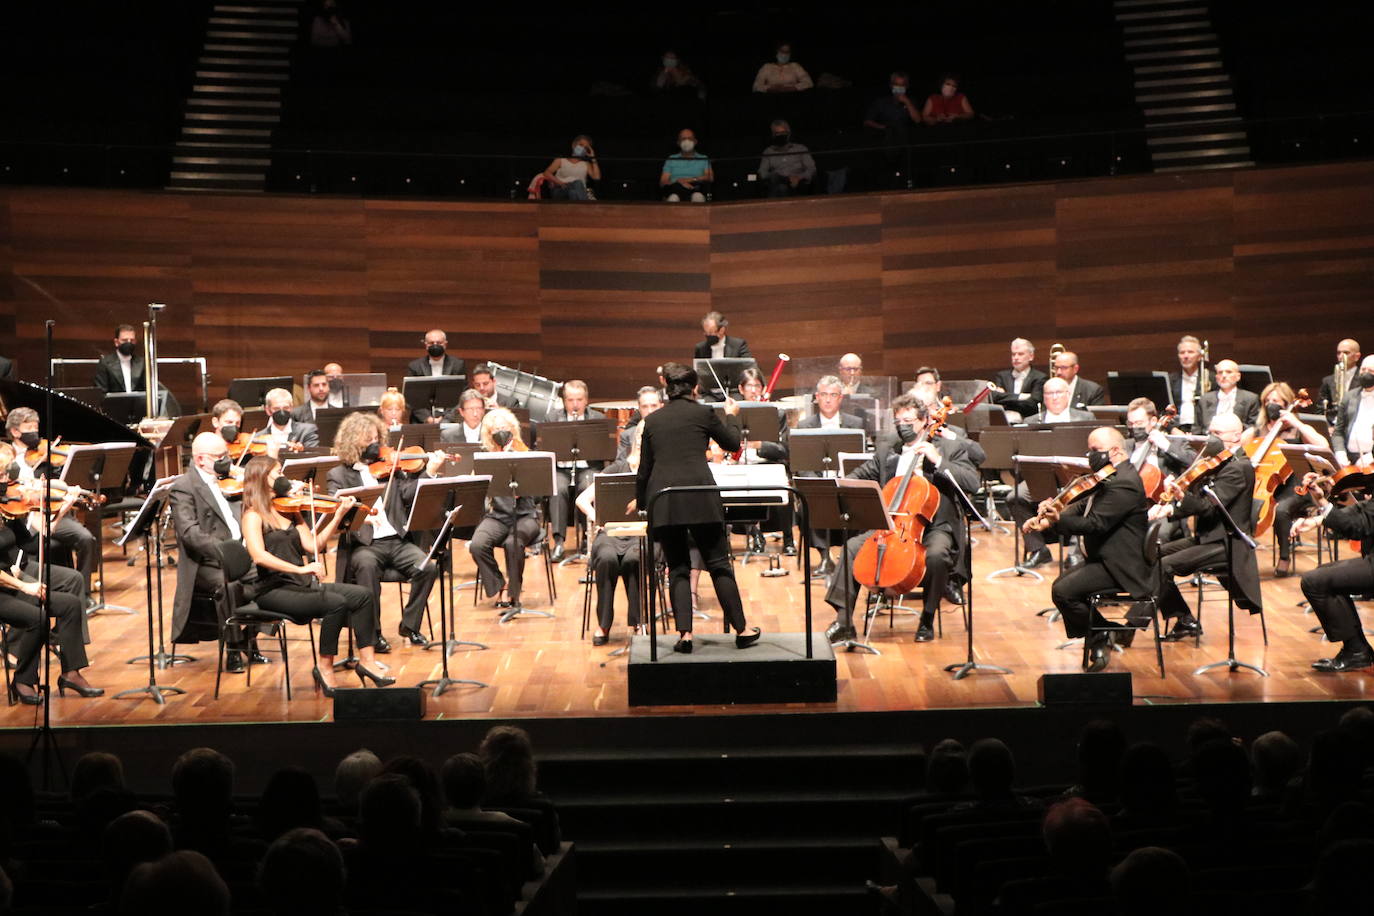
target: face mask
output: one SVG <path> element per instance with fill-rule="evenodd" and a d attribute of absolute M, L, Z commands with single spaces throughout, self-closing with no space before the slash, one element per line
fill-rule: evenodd
<path fill-rule="evenodd" d="M 777 147 L 782 147 L 787 145 L 790 140 L 790 133 L 778 133 L 772 135 L 773 145 Z"/>
<path fill-rule="evenodd" d="M 227 454 L 216 459 L 213 463 L 212 471 L 215 476 L 222 479 L 229 476 L 232 465 L 232 461 Z"/>
<path fill-rule="evenodd" d="M 776 56 L 776 60 L 778 64 L 783 65 L 787 64 L 790 60 L 790 54 L 784 53 L 778 53 Z"/>
<path fill-rule="evenodd" d="M 438 359 L 444 356 L 445 352 L 445 345 L 436 343 L 434 344 L 429 344 L 426 349 L 428 356 L 433 359 Z"/>
<path fill-rule="evenodd" d="M 1150 434 L 1148 429 L 1144 427 L 1131 427 L 1129 431 L 1131 439 L 1137 443 L 1142 443 L 1148 440 Z"/>
<path fill-rule="evenodd" d="M 126 357 L 132 356 L 134 352 L 135 346 L 133 342 L 125 341 L 117 344 L 116 349 L 119 354 Z"/>
<path fill-rule="evenodd" d="M 497 447 L 504 449 L 511 442 L 513 437 L 511 431 L 504 429 L 498 429 L 492 433 L 491 439 Z"/>
<path fill-rule="evenodd" d="M 12 481 L 18 480 L 21 470 L 18 461 L 12 461 L 7 468 L 7 480 Z"/>
<path fill-rule="evenodd" d="M 36 432 L 26 432 L 20 435 L 20 442 L 30 449 L 36 448 L 39 444 L 40 440 L 40 435 Z"/>
<path fill-rule="evenodd" d="M 894 96 L 905 96 L 908 87 L 899 85 L 891 85 L 891 91 Z"/>
<path fill-rule="evenodd" d="M 1365 390 L 1374 389 L 1374 372 L 1362 371 L 1357 377 L 1358 385 Z"/>
<path fill-rule="evenodd" d="M 582 158 L 587 156 L 587 148 L 585 145 L 579 144 L 573 147 L 572 154 L 573 158 Z"/>
<path fill-rule="evenodd" d="M 949 85 L 943 85 L 941 92 L 942 96 L 946 98 L 951 98 L 957 93 L 957 87 Z"/>
<path fill-rule="evenodd" d="M 679 62 L 677 58 L 673 57 L 662 57 L 662 66 L 666 69 L 672 69 L 677 67 Z"/>
<path fill-rule="evenodd" d="M 239 431 L 237 425 L 224 425 L 220 427 L 220 433 L 223 439 L 228 443 L 234 442 L 238 438 Z"/>
<path fill-rule="evenodd" d="M 1214 434 L 1209 434 L 1201 454 L 1205 457 L 1213 457 L 1219 454 L 1226 449 L 1226 445 L 1219 437 Z"/>
<path fill-rule="evenodd" d="M 273 483 L 272 488 L 274 495 L 278 497 L 284 497 L 290 494 L 291 488 L 291 480 L 280 475 Z"/>
<path fill-rule="evenodd" d="M 361 462 L 369 464 L 380 460 L 380 444 L 374 441 L 363 449 L 360 456 Z"/>
<path fill-rule="evenodd" d="M 694 140 L 688 139 L 684 139 L 679 142 L 679 146 L 682 152 L 689 153 L 693 151 L 696 145 Z"/>
<path fill-rule="evenodd" d="M 344 386 L 342 378 L 336 377 L 332 377 L 328 379 L 329 385 L 329 390 L 334 393 L 342 392 Z"/>
<path fill-rule="evenodd" d="M 919 435 L 913 425 L 906 422 L 896 423 L 896 431 L 900 440 L 903 445 L 909 444 L 915 441 Z"/>
<path fill-rule="evenodd" d="M 1110 455 L 1107 452 L 1099 450 L 1091 450 L 1086 453 L 1090 471 L 1095 472 L 1099 471 L 1111 463 Z"/>
<path fill-rule="evenodd" d="M 284 409 L 279 409 L 271 413 L 272 422 L 279 427 L 285 427 L 291 420 L 290 412 Z"/>
<path fill-rule="evenodd" d="M 1265 413 L 1268 421 L 1272 422 L 1277 420 L 1284 409 L 1277 404 L 1271 403 L 1265 403 Z"/>

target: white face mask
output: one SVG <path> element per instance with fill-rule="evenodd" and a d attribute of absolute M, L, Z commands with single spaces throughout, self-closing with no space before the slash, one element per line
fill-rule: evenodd
<path fill-rule="evenodd" d="M 776 60 L 778 64 L 783 65 L 787 64 L 790 60 L 790 53 L 780 53 L 776 54 Z"/>
<path fill-rule="evenodd" d="M 574 158 L 579 158 L 585 156 L 587 153 L 587 146 L 580 144 L 578 144 L 573 147 L 572 154 Z"/>
<path fill-rule="evenodd" d="M 894 96 L 901 96 L 905 95 L 907 91 L 907 87 L 902 85 L 891 85 L 891 91 Z"/>
<path fill-rule="evenodd" d="M 665 69 L 677 68 L 679 62 L 677 58 L 673 57 L 662 57 L 662 64 Z"/>
<path fill-rule="evenodd" d="M 679 146 L 682 152 L 689 153 L 693 151 L 696 145 L 694 140 L 688 139 L 679 140 Z"/>

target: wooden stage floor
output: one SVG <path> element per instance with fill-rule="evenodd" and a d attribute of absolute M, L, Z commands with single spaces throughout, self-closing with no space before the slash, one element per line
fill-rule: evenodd
<path fill-rule="evenodd" d="M 1035 614 L 1049 603 L 1049 583 L 1011 576 L 988 581 L 987 574 L 1011 562 L 1011 535 L 981 532 L 975 549 L 977 658 L 1011 668 L 1011 675 L 980 672 L 956 682 L 942 668 L 965 657 L 965 630 L 959 608 L 945 605 L 943 639 L 914 644 L 915 617 L 898 614 L 891 629 L 885 616 L 876 622 L 872 641 L 881 656 L 841 652 L 838 661 L 838 699 L 835 704 L 629 708 L 625 657 L 608 657 L 626 639 L 622 622 L 605 649 L 579 638 L 582 604 L 581 563 L 557 569 L 558 598 L 553 619 L 525 617 L 500 625 L 490 600 L 473 607 L 470 590 L 459 591 L 459 636 L 488 644 L 488 650 L 458 649 L 450 659 L 451 676 L 484 680 L 489 688 L 457 687 L 427 705 L 434 718 L 512 718 L 701 715 L 771 712 L 874 712 L 933 708 L 1022 707 L 1036 704 L 1036 680 L 1042 673 L 1079 671 L 1080 651 L 1060 648 L 1063 627 Z M 214 699 L 214 645 L 182 647 L 198 660 L 156 672 L 159 682 L 187 690 L 160 706 L 147 697 L 114 699 L 115 692 L 147 684 L 147 665 L 125 663 L 147 651 L 143 566 L 129 567 L 106 538 L 106 601 L 137 607 L 138 614 L 102 613 L 91 618 L 91 681 L 108 691 L 102 699 L 54 698 L 51 717 L 56 726 L 309 721 L 329 720 L 332 703 L 313 691 L 305 640 L 292 644 L 294 700 L 288 702 L 282 689 L 282 666 L 256 667 L 251 689 L 243 676 L 226 676 L 220 700 Z M 1237 657 L 1268 668 L 1270 677 L 1222 670 L 1194 676 L 1194 668 L 1226 656 L 1225 593 L 1209 588 L 1202 644 L 1165 644 L 1167 677 L 1160 680 L 1148 639 L 1113 657 L 1112 670 L 1131 670 L 1138 703 L 1358 700 L 1374 698 L 1374 679 L 1369 672 L 1334 675 L 1313 673 L 1309 662 L 1331 651 L 1310 629 L 1316 619 L 1299 607 L 1298 578 L 1272 580 L 1267 545 L 1261 557 L 1270 645 L 1263 645 L 1258 618 L 1238 615 Z M 750 623 L 772 632 L 803 630 L 803 602 L 799 571 L 780 578 L 762 578 L 763 562 L 755 560 L 737 570 Z M 395 651 L 382 657 L 403 686 L 436 676 L 439 651 L 414 649 L 395 637 L 399 613 L 396 587 L 384 588 L 383 621 Z M 548 610 L 541 559 L 529 560 L 527 604 Z M 0 707 L 0 727 L 29 727 L 36 717 L 32 707 Z M 812 587 L 815 629 L 820 632 L 833 618 L 819 584 Z M 697 627 L 714 630 L 721 616 L 708 583 L 703 581 L 701 606 L 713 616 Z M 176 570 L 167 569 L 162 578 L 169 616 Z M 457 564 L 463 579 L 471 578 L 472 562 L 464 553 Z M 1312 551 L 1299 551 L 1298 571 L 1313 567 Z"/>

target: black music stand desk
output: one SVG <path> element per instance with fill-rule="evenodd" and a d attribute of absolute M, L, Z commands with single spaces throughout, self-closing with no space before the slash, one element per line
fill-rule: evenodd
<path fill-rule="evenodd" d="M 822 473 L 838 472 L 840 468 L 840 452 L 864 452 L 865 436 L 863 430 L 853 429 L 830 430 L 826 429 L 792 429 L 788 438 L 789 460 L 793 473 L 806 472 Z"/>
<path fill-rule="evenodd" d="M 97 492 L 123 486 L 138 445 L 131 443 L 110 442 L 97 444 L 69 446 L 68 458 L 62 469 L 61 479 L 64 483 Z M 97 561 L 96 573 L 101 583 L 101 600 L 86 611 L 88 615 L 107 610 L 133 614 L 135 609 L 105 602 L 105 589 L 102 526 L 98 524 L 96 534 Z M 101 518 L 101 510 L 96 508 L 97 518 Z"/>
<path fill-rule="evenodd" d="M 814 478 L 798 477 L 793 479 L 793 486 L 805 497 L 809 510 L 811 527 L 821 529 L 837 529 L 843 532 L 841 562 L 835 574 L 844 577 L 846 606 L 853 607 L 857 598 L 849 591 L 853 586 L 852 559 L 849 555 L 849 542 L 853 533 L 865 531 L 882 531 L 892 529 L 891 518 L 882 499 L 882 493 L 876 481 L 845 478 Z M 848 639 L 832 644 L 832 648 L 843 648 L 847 651 L 861 650 L 876 655 L 882 654 L 868 643 L 869 622 L 866 614 L 863 637 Z"/>
<path fill-rule="evenodd" d="M 185 690 L 176 686 L 159 685 L 156 680 L 156 669 L 169 667 L 179 661 L 194 661 L 194 657 L 166 653 L 163 632 L 163 608 L 161 574 L 161 535 L 159 523 L 174 477 L 158 483 L 148 495 L 138 513 L 121 538 L 115 542 L 116 546 L 124 547 L 141 538 L 145 541 L 145 593 L 147 604 L 147 625 L 148 655 L 129 660 L 130 665 L 145 660 L 148 664 L 148 685 L 119 692 L 114 698 L 145 695 L 165 706 L 164 692 L 176 695 L 185 694 Z M 154 595 L 153 574 L 154 562 L 158 569 L 156 596 Z M 154 646 L 154 629 L 156 625 L 158 645 Z"/>

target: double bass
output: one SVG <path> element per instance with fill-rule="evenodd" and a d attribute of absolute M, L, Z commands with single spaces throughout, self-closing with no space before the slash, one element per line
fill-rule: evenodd
<path fill-rule="evenodd" d="M 933 520 L 940 506 L 941 495 L 933 482 L 915 473 L 922 460 L 916 455 L 904 475 L 891 479 L 883 489 L 883 499 L 894 526 L 889 531 L 877 531 L 863 544 L 853 562 L 853 573 L 858 582 L 869 589 L 884 589 L 894 593 L 904 593 L 915 589 L 924 577 L 926 569 L 926 551 L 923 541 L 926 528 Z M 953 408 L 951 399 L 946 395 L 940 407 L 931 411 L 929 424 L 914 442 L 918 445 L 926 441 L 944 425 L 947 415 Z"/>

